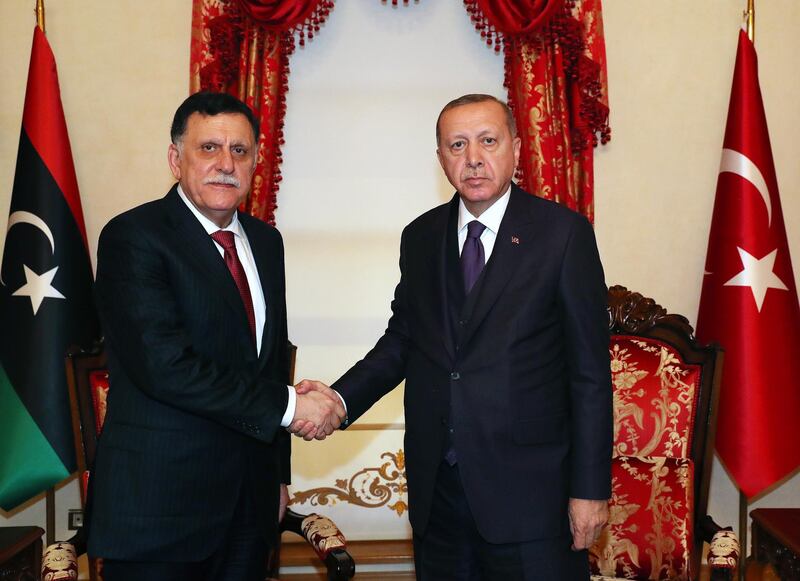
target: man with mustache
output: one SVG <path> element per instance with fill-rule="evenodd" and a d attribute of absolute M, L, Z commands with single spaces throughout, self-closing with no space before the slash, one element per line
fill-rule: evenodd
<path fill-rule="evenodd" d="M 278 524 L 287 506 L 290 475 L 290 437 L 283 427 L 312 425 L 318 438 L 331 433 L 345 416 L 341 403 L 316 392 L 297 394 L 288 381 L 287 335 L 283 246 L 280 234 L 272 227 L 236 210 L 248 193 L 256 161 L 258 123 L 247 105 L 226 94 L 198 93 L 187 98 L 174 115 L 167 163 L 177 182 L 165 197 L 128 211 L 108 222 L 99 239 L 96 285 L 97 303 L 104 329 L 110 378 L 107 415 L 91 476 L 88 509 L 89 554 L 104 558 L 105 581 L 264 580 L 268 549 L 278 541 Z"/>
<path fill-rule="evenodd" d="M 592 229 L 587 219 L 559 205 L 528 194 L 511 182 L 521 152 L 513 117 L 507 105 L 488 95 L 467 95 L 446 104 L 437 121 L 437 156 L 449 181 L 457 190 L 451 201 L 420 216 L 403 230 L 400 252 L 400 282 L 396 288 L 388 328 L 372 350 L 333 385 L 345 400 L 350 424 L 363 414 L 374 402 L 405 379 L 405 456 L 417 578 L 425 581 L 466 580 L 588 581 L 588 550 L 607 519 L 612 439 L 612 400 L 604 276 Z M 326 390 L 325 385 L 308 383 L 300 388 Z"/>

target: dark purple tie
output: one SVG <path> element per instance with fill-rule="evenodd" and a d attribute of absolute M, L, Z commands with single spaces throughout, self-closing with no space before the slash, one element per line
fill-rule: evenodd
<path fill-rule="evenodd" d="M 235 282 L 244 305 L 254 344 L 256 341 L 254 308 L 249 286 L 244 268 L 240 261 L 236 250 L 234 234 L 229 231 L 220 230 L 210 234 L 211 238 L 224 248 L 224 260 Z"/>
<path fill-rule="evenodd" d="M 480 237 L 487 226 L 476 220 L 474 220 L 468 223 L 468 230 L 461 254 L 461 264 L 465 288 L 465 293 L 469 293 L 477 280 L 485 264 L 485 255 L 483 246 Z"/>

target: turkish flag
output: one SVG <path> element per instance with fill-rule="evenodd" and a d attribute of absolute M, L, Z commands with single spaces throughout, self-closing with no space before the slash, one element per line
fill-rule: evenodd
<path fill-rule="evenodd" d="M 800 360 L 800 311 L 757 72 L 757 58 L 754 45 L 742 30 L 739 41 L 721 163 L 716 192 L 696 333 L 700 341 L 718 341 L 726 351 L 719 406 L 716 447 L 721 460 L 738 487 L 750 499 L 790 475 L 800 464 L 800 383 L 794 371 Z"/>

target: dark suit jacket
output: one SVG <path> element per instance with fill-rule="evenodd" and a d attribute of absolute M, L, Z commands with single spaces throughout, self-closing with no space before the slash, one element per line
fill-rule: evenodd
<path fill-rule="evenodd" d="M 110 375 L 108 410 L 91 478 L 89 521 L 89 554 L 126 560 L 194 561 L 208 557 L 224 539 L 236 502 L 245 485 L 255 493 L 256 509 L 263 533 L 271 541 L 276 537 L 280 482 L 289 483 L 289 436 L 279 425 L 286 408 L 288 372 L 283 245 L 277 230 L 249 216 L 238 214 L 252 249 L 268 309 L 260 358 L 253 344 L 243 304 L 234 281 L 214 243 L 173 187 L 166 197 L 131 210 L 111 220 L 99 237 L 96 296 L 107 344 Z"/>
<path fill-rule="evenodd" d="M 605 282 L 592 228 L 585 218 L 559 205 L 530 195 L 514 185 L 493 252 L 472 292 L 465 298 L 458 264 L 457 221 L 458 196 L 419 217 L 403 230 L 400 258 L 401 279 L 392 302 L 392 313 L 386 332 L 370 352 L 333 385 L 346 400 L 349 423 L 361 416 L 377 399 L 405 379 L 405 447 L 411 523 L 416 533 L 425 532 L 438 468 L 451 430 L 463 487 L 480 533 L 490 542 L 508 543 L 568 534 L 567 498 L 602 499 L 610 497 L 610 467 L 612 436 L 612 398 L 609 364 Z"/>

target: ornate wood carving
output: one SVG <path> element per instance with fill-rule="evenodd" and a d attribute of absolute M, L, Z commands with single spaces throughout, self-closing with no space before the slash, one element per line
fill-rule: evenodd
<path fill-rule="evenodd" d="M 407 488 L 404 453 L 402 449 L 396 453 L 384 452 L 380 458 L 387 460 L 379 466 L 363 468 L 348 479 L 337 479 L 334 487 L 323 487 L 294 492 L 289 505 L 309 503 L 313 506 L 323 506 L 341 501 L 365 508 L 375 508 L 385 506 L 401 516 L 409 509 L 406 499 Z"/>
<path fill-rule="evenodd" d="M 752 520 L 752 559 L 761 564 L 771 566 L 782 580 L 795 580 L 800 579 L 800 516 L 800 509 L 758 509 L 751 512 Z"/>
<path fill-rule="evenodd" d="M 657 325 L 670 327 L 687 334 L 693 339 L 693 329 L 685 317 L 677 314 L 670 314 L 652 299 L 644 296 L 637 292 L 630 291 L 625 287 L 616 285 L 609 288 L 608 301 L 609 328 L 612 333 L 627 334 L 639 334 Z"/>
<path fill-rule="evenodd" d="M 0 581 L 38 581 L 42 555 L 42 542 L 41 537 L 44 532 L 40 527 L 0 527 Z"/>

